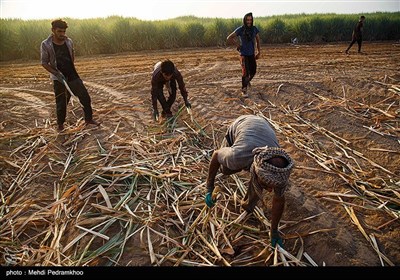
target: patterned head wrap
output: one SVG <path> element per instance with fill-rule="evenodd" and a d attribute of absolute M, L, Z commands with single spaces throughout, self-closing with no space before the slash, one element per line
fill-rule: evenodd
<path fill-rule="evenodd" d="M 294 163 L 290 156 L 282 149 L 277 147 L 260 147 L 253 149 L 254 158 L 253 163 L 250 168 L 251 178 L 253 182 L 258 189 L 263 189 L 254 178 L 255 174 L 265 186 L 271 186 L 274 188 L 274 192 L 281 196 L 287 188 L 289 184 L 289 177 L 292 170 L 294 166 Z M 267 161 L 275 157 L 281 157 L 285 159 L 288 163 L 286 167 L 281 168 L 273 165 Z"/>

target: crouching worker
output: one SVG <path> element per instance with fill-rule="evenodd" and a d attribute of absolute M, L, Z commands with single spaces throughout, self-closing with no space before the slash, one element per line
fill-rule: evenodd
<path fill-rule="evenodd" d="M 167 118 L 171 118 L 172 116 L 171 108 L 176 99 L 177 85 L 178 84 L 180 92 L 183 98 L 186 107 L 190 109 L 191 105 L 188 100 L 188 93 L 186 89 L 182 74 L 180 72 L 175 66 L 173 62 L 169 60 L 165 60 L 165 61 L 157 63 L 154 67 L 151 80 L 151 93 L 153 112 L 153 119 L 158 121 L 159 115 L 157 104 L 157 101 L 159 101 L 161 105 L 162 109 L 162 117 Z M 163 90 L 164 84 L 168 92 L 168 97 L 166 100 Z"/>
<path fill-rule="evenodd" d="M 282 239 L 278 231 L 278 226 L 284 210 L 285 202 L 285 192 L 289 186 L 289 177 L 294 165 L 294 163 L 290 156 L 280 147 L 275 133 L 273 129 L 265 118 L 254 115 L 244 115 L 239 117 L 230 125 L 220 148 L 214 151 L 211 160 L 209 167 L 208 176 L 206 184 L 207 190 L 205 201 L 208 207 L 213 207 L 216 202 L 212 197 L 215 178 L 219 169 L 225 175 L 230 175 L 245 170 L 250 172 L 250 179 L 246 195 L 242 203 L 242 207 L 249 213 L 253 211 L 259 199 L 262 199 L 262 191 L 265 189 L 274 192 L 272 203 L 271 218 L 271 244 L 274 248 L 278 244 L 282 246 Z"/>

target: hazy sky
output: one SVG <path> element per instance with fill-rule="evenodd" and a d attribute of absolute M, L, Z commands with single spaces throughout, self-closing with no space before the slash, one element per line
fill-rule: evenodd
<path fill-rule="evenodd" d="M 400 0 L 350 1 L 311 0 L 307 1 L 301 0 L 284 1 L 256 0 L 243 0 L 239 1 L 231 0 L 166 0 L 162 1 L 158 0 L 64 0 L 0 0 L 0 18 L 36 19 L 50 19 L 62 17 L 79 18 L 105 17 L 113 15 L 128 17 L 134 17 L 144 20 L 154 20 L 174 18 L 180 16 L 191 15 L 199 17 L 224 18 L 241 18 L 248 12 L 252 12 L 255 17 L 275 15 L 307 13 L 307 14 L 320 13 L 357 14 L 375 12 L 400 12 Z"/>

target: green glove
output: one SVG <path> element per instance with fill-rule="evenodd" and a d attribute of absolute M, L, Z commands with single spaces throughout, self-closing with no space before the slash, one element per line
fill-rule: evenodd
<path fill-rule="evenodd" d="M 210 192 L 208 192 L 205 197 L 205 202 L 208 207 L 211 208 L 214 206 L 216 201 L 212 199 L 212 193 Z"/>
<path fill-rule="evenodd" d="M 280 247 L 284 248 L 283 247 L 283 242 L 282 238 L 278 237 L 280 238 L 271 238 L 271 244 L 273 248 L 275 248 L 277 243 Z"/>
<path fill-rule="evenodd" d="M 280 247 L 284 248 L 283 247 L 283 241 L 278 232 L 279 231 L 272 231 L 271 238 L 271 245 L 274 249 L 276 246 L 277 243 Z"/>

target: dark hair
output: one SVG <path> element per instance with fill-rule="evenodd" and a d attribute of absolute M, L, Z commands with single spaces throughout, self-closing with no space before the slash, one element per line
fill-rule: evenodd
<path fill-rule="evenodd" d="M 287 167 L 289 163 L 284 157 L 280 156 L 275 156 L 277 157 L 273 157 L 266 161 L 269 163 L 274 166 L 281 168 L 283 168 Z"/>
<path fill-rule="evenodd" d="M 57 28 L 64 29 L 68 28 L 67 22 L 61 19 L 53 20 L 51 24 L 53 29 Z"/>
<path fill-rule="evenodd" d="M 365 19 L 365 16 L 363 15 L 359 18 L 361 19 Z"/>
<path fill-rule="evenodd" d="M 243 19 L 243 25 L 246 26 L 246 18 L 249 16 L 251 16 L 252 20 L 252 24 L 253 26 L 253 22 L 254 20 L 252 12 L 250 12 L 246 14 Z"/>
<path fill-rule="evenodd" d="M 175 67 L 172 61 L 168 60 L 166 60 L 161 63 L 161 72 L 164 73 L 168 75 L 170 75 L 174 72 L 175 68 Z"/>

